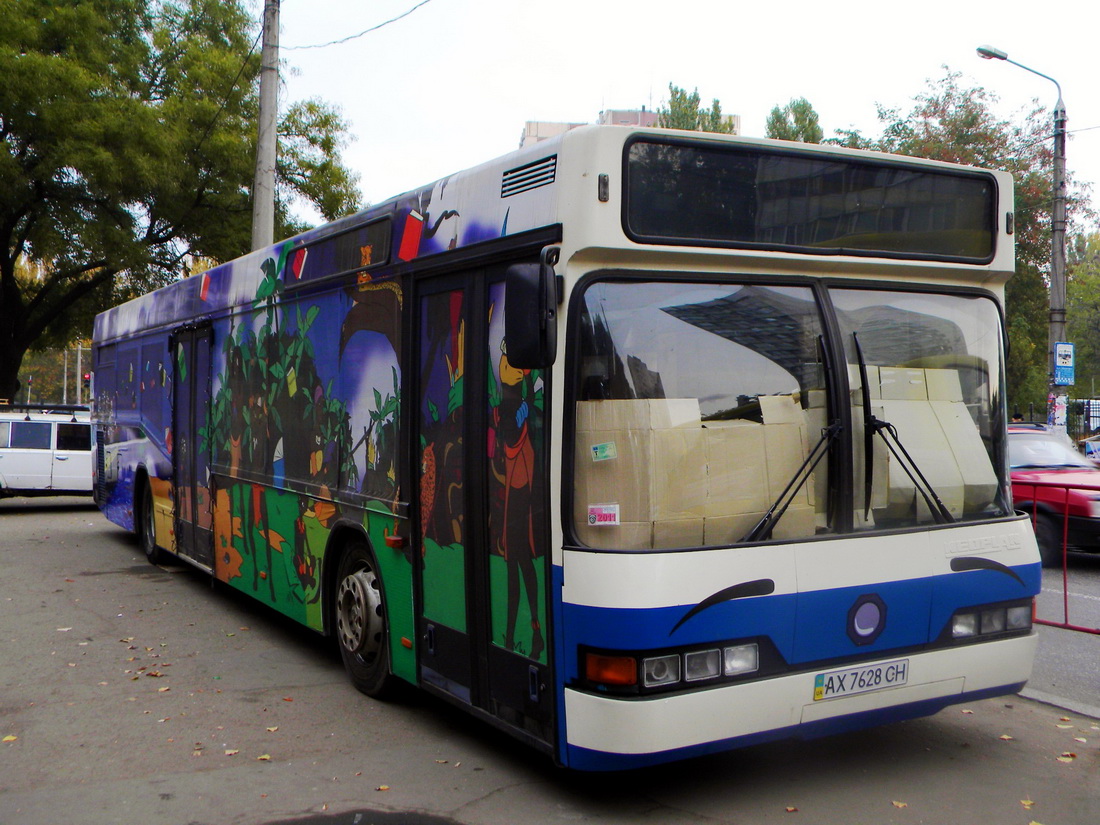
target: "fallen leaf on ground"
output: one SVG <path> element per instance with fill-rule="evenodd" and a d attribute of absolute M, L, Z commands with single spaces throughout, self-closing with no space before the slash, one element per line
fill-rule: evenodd
<path fill-rule="evenodd" d="M 963 714 L 969 714 L 967 715 L 973 714 L 973 710 L 969 709 L 962 709 L 961 712 Z"/>
<path fill-rule="evenodd" d="M 1087 739 L 1083 737 L 1074 737 L 1074 741 L 1081 743 L 1087 743 Z"/>
<path fill-rule="evenodd" d="M 1005 734 L 1000 736 L 999 739 L 1006 741 L 1011 741 L 1015 738 L 1010 735 Z"/>
<path fill-rule="evenodd" d="M 1073 727 L 1073 725 L 1069 724 L 1059 724 L 1055 726 L 1060 729 L 1069 729 Z"/>
<path fill-rule="evenodd" d="M 1069 763 L 1075 760 L 1077 756 L 1075 753 L 1069 752 L 1063 752 L 1058 758 L 1057 756 L 1057 761 Z"/>
<path fill-rule="evenodd" d="M 17 741 L 18 737 L 14 735 L 7 735 L 1 740 L 5 743 L 9 743 L 12 742 Z"/>
<path fill-rule="evenodd" d="M 257 757 L 257 761 L 271 761 L 271 757 L 270 754 L 263 754 Z"/>
<path fill-rule="evenodd" d="M 894 807 L 899 808 L 904 808 L 908 806 L 906 802 L 893 801 L 892 803 Z"/>
<path fill-rule="evenodd" d="M 275 732 L 279 730 L 278 726 L 270 726 L 272 727 L 268 727 L 265 729 L 269 732 Z"/>
<path fill-rule="evenodd" d="M 226 756 L 233 756 L 239 754 L 239 749 L 226 749 L 224 752 Z"/>
<path fill-rule="evenodd" d="M 1030 810 L 1035 803 L 1034 801 L 1029 798 L 1021 800 L 1020 799 L 1020 803 L 1025 809 Z"/>
<path fill-rule="evenodd" d="M 381 785 L 376 788 L 377 791 L 386 791 L 390 790 L 390 786 L 386 785 Z"/>

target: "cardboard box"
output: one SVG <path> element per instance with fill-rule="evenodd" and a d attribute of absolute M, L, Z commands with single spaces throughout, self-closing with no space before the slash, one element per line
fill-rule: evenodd
<path fill-rule="evenodd" d="M 961 473 L 963 488 L 963 508 L 965 512 L 978 512 L 989 506 L 996 497 L 998 485 L 996 476 L 987 451 L 971 415 L 963 402 L 945 401 L 929 401 L 929 403 L 951 447 L 955 463 Z"/>
<path fill-rule="evenodd" d="M 707 543 L 706 519 L 711 519 L 710 533 L 717 543 L 735 542 L 750 529 L 793 477 L 808 451 L 803 413 L 792 396 L 763 396 L 760 401 L 763 424 L 747 421 L 701 422 L 697 399 L 631 400 L 579 402 L 577 413 L 575 519 L 580 538 L 596 547 L 635 549 L 701 546 Z M 784 530 L 813 535 L 812 482 L 802 487 L 783 519 Z"/>
<path fill-rule="evenodd" d="M 928 400 L 926 382 L 925 371 L 918 368 L 878 367 L 880 399 L 885 400 Z M 870 383 L 870 374 L 867 381 Z"/>
<path fill-rule="evenodd" d="M 960 402 L 964 400 L 958 371 L 949 369 L 925 369 L 927 393 L 929 401 L 941 401 Z"/>
<path fill-rule="evenodd" d="M 706 457 L 697 398 L 687 399 L 646 399 L 579 402 L 577 408 L 575 522 L 581 538 L 592 546 L 623 549 L 637 549 L 697 546 L 703 543 L 703 521 L 707 495 Z M 615 516 L 587 523 L 594 509 L 604 516 L 613 511 Z"/>
<path fill-rule="evenodd" d="M 765 515 L 762 511 L 734 515 L 706 517 L 704 525 L 704 544 L 708 546 L 729 546 L 741 540 L 759 521 Z"/>
<path fill-rule="evenodd" d="M 735 421 L 731 422 L 709 422 L 703 431 L 706 457 L 708 494 L 704 514 L 707 518 L 728 517 L 748 513 L 762 513 L 771 503 L 768 498 L 768 478 L 763 434 L 764 426 L 756 422 Z"/>
<path fill-rule="evenodd" d="M 898 434 L 899 441 L 952 516 L 959 517 L 962 513 L 964 495 L 962 474 L 955 460 L 951 447 L 935 414 L 927 401 L 916 401 L 883 399 L 875 415 L 893 425 Z M 903 467 L 899 466 L 900 459 L 891 452 L 887 456 L 889 493 L 885 516 L 892 518 L 905 519 L 912 516 L 915 505 L 918 522 L 933 521 L 923 496 Z"/>

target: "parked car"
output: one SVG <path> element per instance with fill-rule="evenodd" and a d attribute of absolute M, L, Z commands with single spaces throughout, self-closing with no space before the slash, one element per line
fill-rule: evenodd
<path fill-rule="evenodd" d="M 1042 425 L 1015 425 L 1008 427 L 1008 439 L 1012 489 L 1015 507 L 1032 515 L 1037 539 L 1044 566 L 1061 566 L 1063 537 L 1069 550 L 1100 551 L 1100 468 L 1076 449 L 1066 435 Z"/>
<path fill-rule="evenodd" d="M 90 414 L 85 407 L 50 407 L 3 405 L 0 409 L 0 496 L 87 495 L 92 491 Z"/>

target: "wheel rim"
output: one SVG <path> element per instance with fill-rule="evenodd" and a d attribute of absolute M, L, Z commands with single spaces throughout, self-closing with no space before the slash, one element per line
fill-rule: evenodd
<path fill-rule="evenodd" d="M 376 658 L 381 645 L 382 631 L 382 618 L 381 601 L 377 586 L 377 578 L 371 569 L 364 567 L 346 576 L 340 584 L 337 601 L 337 624 L 340 641 L 345 650 L 361 657 L 368 665 Z"/>

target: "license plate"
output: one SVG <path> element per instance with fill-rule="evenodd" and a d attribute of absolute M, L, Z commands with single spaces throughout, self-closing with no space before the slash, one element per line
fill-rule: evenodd
<path fill-rule="evenodd" d="M 879 690 L 906 684 L 908 675 L 909 659 L 902 659 L 871 665 L 853 667 L 817 674 L 815 678 L 813 699 L 815 701 Z"/>

